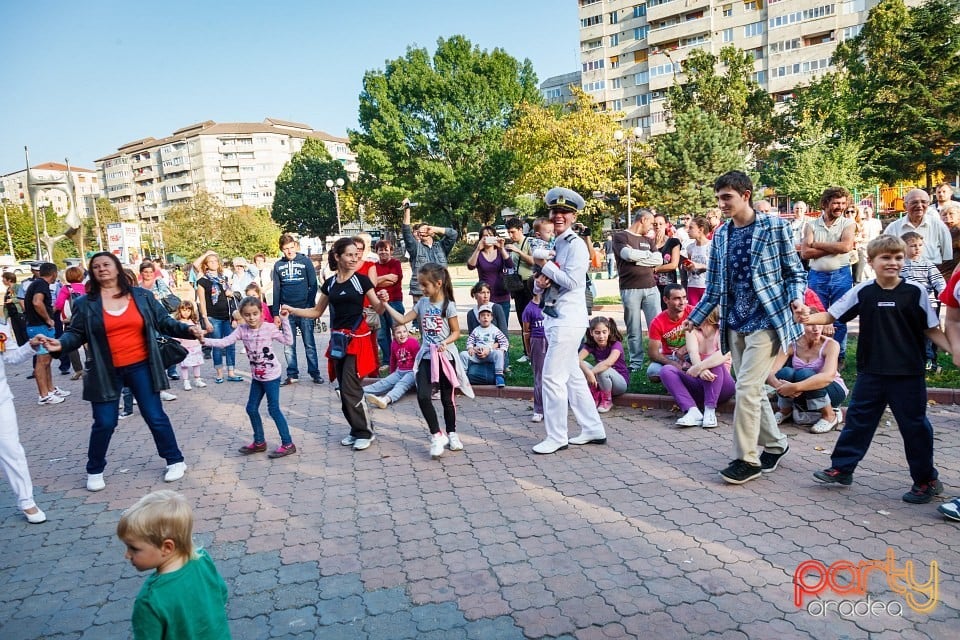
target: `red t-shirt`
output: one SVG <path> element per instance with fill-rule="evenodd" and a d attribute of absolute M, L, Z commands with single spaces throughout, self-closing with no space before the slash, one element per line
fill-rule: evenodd
<path fill-rule="evenodd" d="M 951 308 L 960 308 L 960 271 L 956 271 L 950 279 L 945 290 L 940 295 L 940 300 L 947 306 Z"/>
<path fill-rule="evenodd" d="M 114 367 L 127 366 L 141 362 L 149 358 L 144 333 L 144 321 L 132 297 L 128 303 L 126 310 L 120 315 L 113 315 L 104 310 L 103 316 L 105 331 L 113 362 Z"/>
<path fill-rule="evenodd" d="M 665 356 L 670 356 L 677 349 L 685 346 L 685 334 L 681 326 L 693 310 L 693 306 L 687 305 L 684 309 L 679 319 L 675 323 L 669 316 L 666 310 L 657 315 L 651 324 L 648 336 L 649 340 L 660 341 L 661 345 L 661 353 Z"/>
<path fill-rule="evenodd" d="M 392 257 L 387 263 L 377 262 L 377 273 L 378 277 L 392 274 L 397 276 L 397 281 L 392 285 L 385 287 L 377 287 L 377 290 L 387 290 L 390 301 L 403 301 L 402 276 L 402 265 L 400 261 Z"/>

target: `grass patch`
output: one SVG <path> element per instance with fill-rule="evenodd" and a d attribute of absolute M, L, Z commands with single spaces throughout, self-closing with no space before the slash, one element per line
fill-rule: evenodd
<path fill-rule="evenodd" d="M 594 299 L 594 305 L 621 305 L 622 301 L 620 295 L 614 296 L 596 296 Z"/>

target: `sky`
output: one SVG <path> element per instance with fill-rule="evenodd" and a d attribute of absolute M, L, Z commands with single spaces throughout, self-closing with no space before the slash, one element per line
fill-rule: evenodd
<path fill-rule="evenodd" d="M 184 126 L 207 120 L 222 122 L 260 122 L 267 117 L 301 122 L 339 137 L 357 126 L 358 99 L 365 71 L 385 68 L 385 61 L 403 57 L 410 46 L 426 48 L 432 55 L 438 38 L 462 34 L 482 49 L 502 48 L 515 58 L 531 60 L 539 80 L 579 69 L 579 26 L 576 0 L 260 0 L 166 0 L 162 2 L 30 0 L 0 1 L 0 70 L 7 95 L 0 106 L 0 175 L 24 168 L 24 145 L 29 147 L 31 165 L 70 158 L 70 165 L 94 169 L 94 160 L 114 152 L 120 145 L 149 136 L 161 138 Z"/>

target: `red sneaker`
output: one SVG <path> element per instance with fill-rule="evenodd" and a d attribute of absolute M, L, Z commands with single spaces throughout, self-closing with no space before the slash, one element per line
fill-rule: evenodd
<path fill-rule="evenodd" d="M 239 448 L 239 452 L 245 455 L 249 455 L 254 453 L 265 452 L 267 448 L 266 442 L 254 442 Z"/>

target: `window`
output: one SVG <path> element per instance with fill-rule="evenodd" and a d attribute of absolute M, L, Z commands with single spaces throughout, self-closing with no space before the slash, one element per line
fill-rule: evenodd
<path fill-rule="evenodd" d="M 649 93 L 638 94 L 636 99 L 637 103 L 637 106 L 645 106 L 650 104 L 651 98 L 651 94 Z"/>
<path fill-rule="evenodd" d="M 652 7 L 655 6 L 659 6 L 674 1 L 672 0 L 649 0 L 648 5 Z"/>
<path fill-rule="evenodd" d="M 860 24 L 849 27 L 846 27 L 843 32 L 843 40 L 849 40 L 855 38 L 862 31 L 864 24 Z"/>
<path fill-rule="evenodd" d="M 747 12 L 756 11 L 761 5 L 760 0 L 744 0 L 744 11 Z"/>
<path fill-rule="evenodd" d="M 617 24 L 618 22 L 618 14 L 617 10 L 609 13 L 609 23 L 612 24 Z"/>
<path fill-rule="evenodd" d="M 588 17 L 581 20 L 581 24 L 582 28 L 586 28 L 591 26 L 598 25 L 602 23 L 602 15 L 598 14 L 597 15 Z"/>
<path fill-rule="evenodd" d="M 620 65 L 619 60 L 619 56 L 612 56 L 610 59 L 610 67 L 611 69 L 615 69 L 619 68 Z"/>
<path fill-rule="evenodd" d="M 680 71 L 680 63 L 667 63 L 665 64 L 658 65 L 649 69 L 649 77 L 653 78 L 664 75 L 669 75 Z"/>
<path fill-rule="evenodd" d="M 641 49 L 643 50 L 638 50 L 634 52 L 634 62 L 637 63 L 644 62 L 648 60 L 648 49 Z"/>
<path fill-rule="evenodd" d="M 778 53 L 800 48 L 801 46 L 801 40 L 798 38 L 788 40 L 772 43 L 770 45 L 770 53 Z"/>
<path fill-rule="evenodd" d="M 619 42 L 619 34 L 613 34 L 612 36 L 611 34 L 609 41 L 609 45 L 610 47 L 614 47 L 618 46 Z"/>
<path fill-rule="evenodd" d="M 732 42 L 734 38 L 733 32 L 733 28 L 727 28 L 722 31 L 722 42 L 726 43 L 728 42 Z"/>
<path fill-rule="evenodd" d="M 761 60 L 764 56 L 764 52 L 763 47 L 757 47 L 746 51 L 746 53 L 752 56 L 754 60 Z"/>
<path fill-rule="evenodd" d="M 723 17 L 731 17 L 733 14 L 733 4 L 727 4 L 722 6 L 722 13 Z"/>
<path fill-rule="evenodd" d="M 639 86 L 642 85 L 648 84 L 649 80 L 649 71 L 645 70 L 645 71 L 638 72 L 635 76 L 635 84 Z"/>
<path fill-rule="evenodd" d="M 708 38 L 706 34 L 702 34 L 695 36 L 681 39 L 680 44 L 681 47 L 688 47 L 697 46 L 708 42 Z"/>
<path fill-rule="evenodd" d="M 866 4 L 865 0 L 853 0 L 851 1 L 847 1 L 843 3 L 843 8 L 842 13 L 845 14 L 857 13 L 862 12 L 866 10 Z"/>
<path fill-rule="evenodd" d="M 589 93 L 601 91 L 605 88 L 605 82 L 602 80 L 593 82 L 583 83 L 582 87 L 585 92 Z"/>
<path fill-rule="evenodd" d="M 745 38 L 757 36 L 762 34 L 764 30 L 764 22 L 760 21 L 754 23 L 748 24 L 744 26 L 744 36 Z"/>
<path fill-rule="evenodd" d="M 636 118 L 635 126 L 639 126 L 645 129 L 649 129 L 651 121 L 650 116 L 643 116 L 637 119 Z"/>
<path fill-rule="evenodd" d="M 580 2 L 579 3 L 581 7 L 588 6 L 599 2 L 602 0 L 580 0 Z"/>
<path fill-rule="evenodd" d="M 645 3 L 640 5 L 635 5 L 633 8 L 633 17 L 637 18 L 645 16 L 647 12 L 647 7 Z"/>
<path fill-rule="evenodd" d="M 770 29 L 778 28 L 801 22 L 820 18 L 834 14 L 834 5 L 831 4 L 786 14 L 769 19 L 768 24 Z"/>
<path fill-rule="evenodd" d="M 545 99 L 558 99 L 562 97 L 562 88 L 552 88 L 543 90 L 543 94 Z"/>
<path fill-rule="evenodd" d="M 612 110 L 617 111 L 621 111 L 622 109 L 622 101 L 619 99 L 615 99 L 612 103 Z"/>
<path fill-rule="evenodd" d="M 767 73 L 764 69 L 756 72 L 752 74 L 752 79 L 757 83 L 762 85 L 762 84 L 766 83 L 767 79 Z"/>
<path fill-rule="evenodd" d="M 584 51 L 592 50 L 593 49 L 602 47 L 602 39 L 595 39 L 597 40 L 585 41 L 581 43 L 581 49 Z"/>
<path fill-rule="evenodd" d="M 587 72 L 602 69 L 604 68 L 604 59 L 602 58 L 597 60 L 586 62 L 582 64 L 582 72 Z"/>
<path fill-rule="evenodd" d="M 622 82 L 621 78 L 613 78 L 611 82 L 611 88 L 614 89 L 621 89 L 622 87 Z"/>
<path fill-rule="evenodd" d="M 646 38 L 649 30 L 649 25 L 645 25 L 634 29 L 634 40 L 641 40 Z"/>

